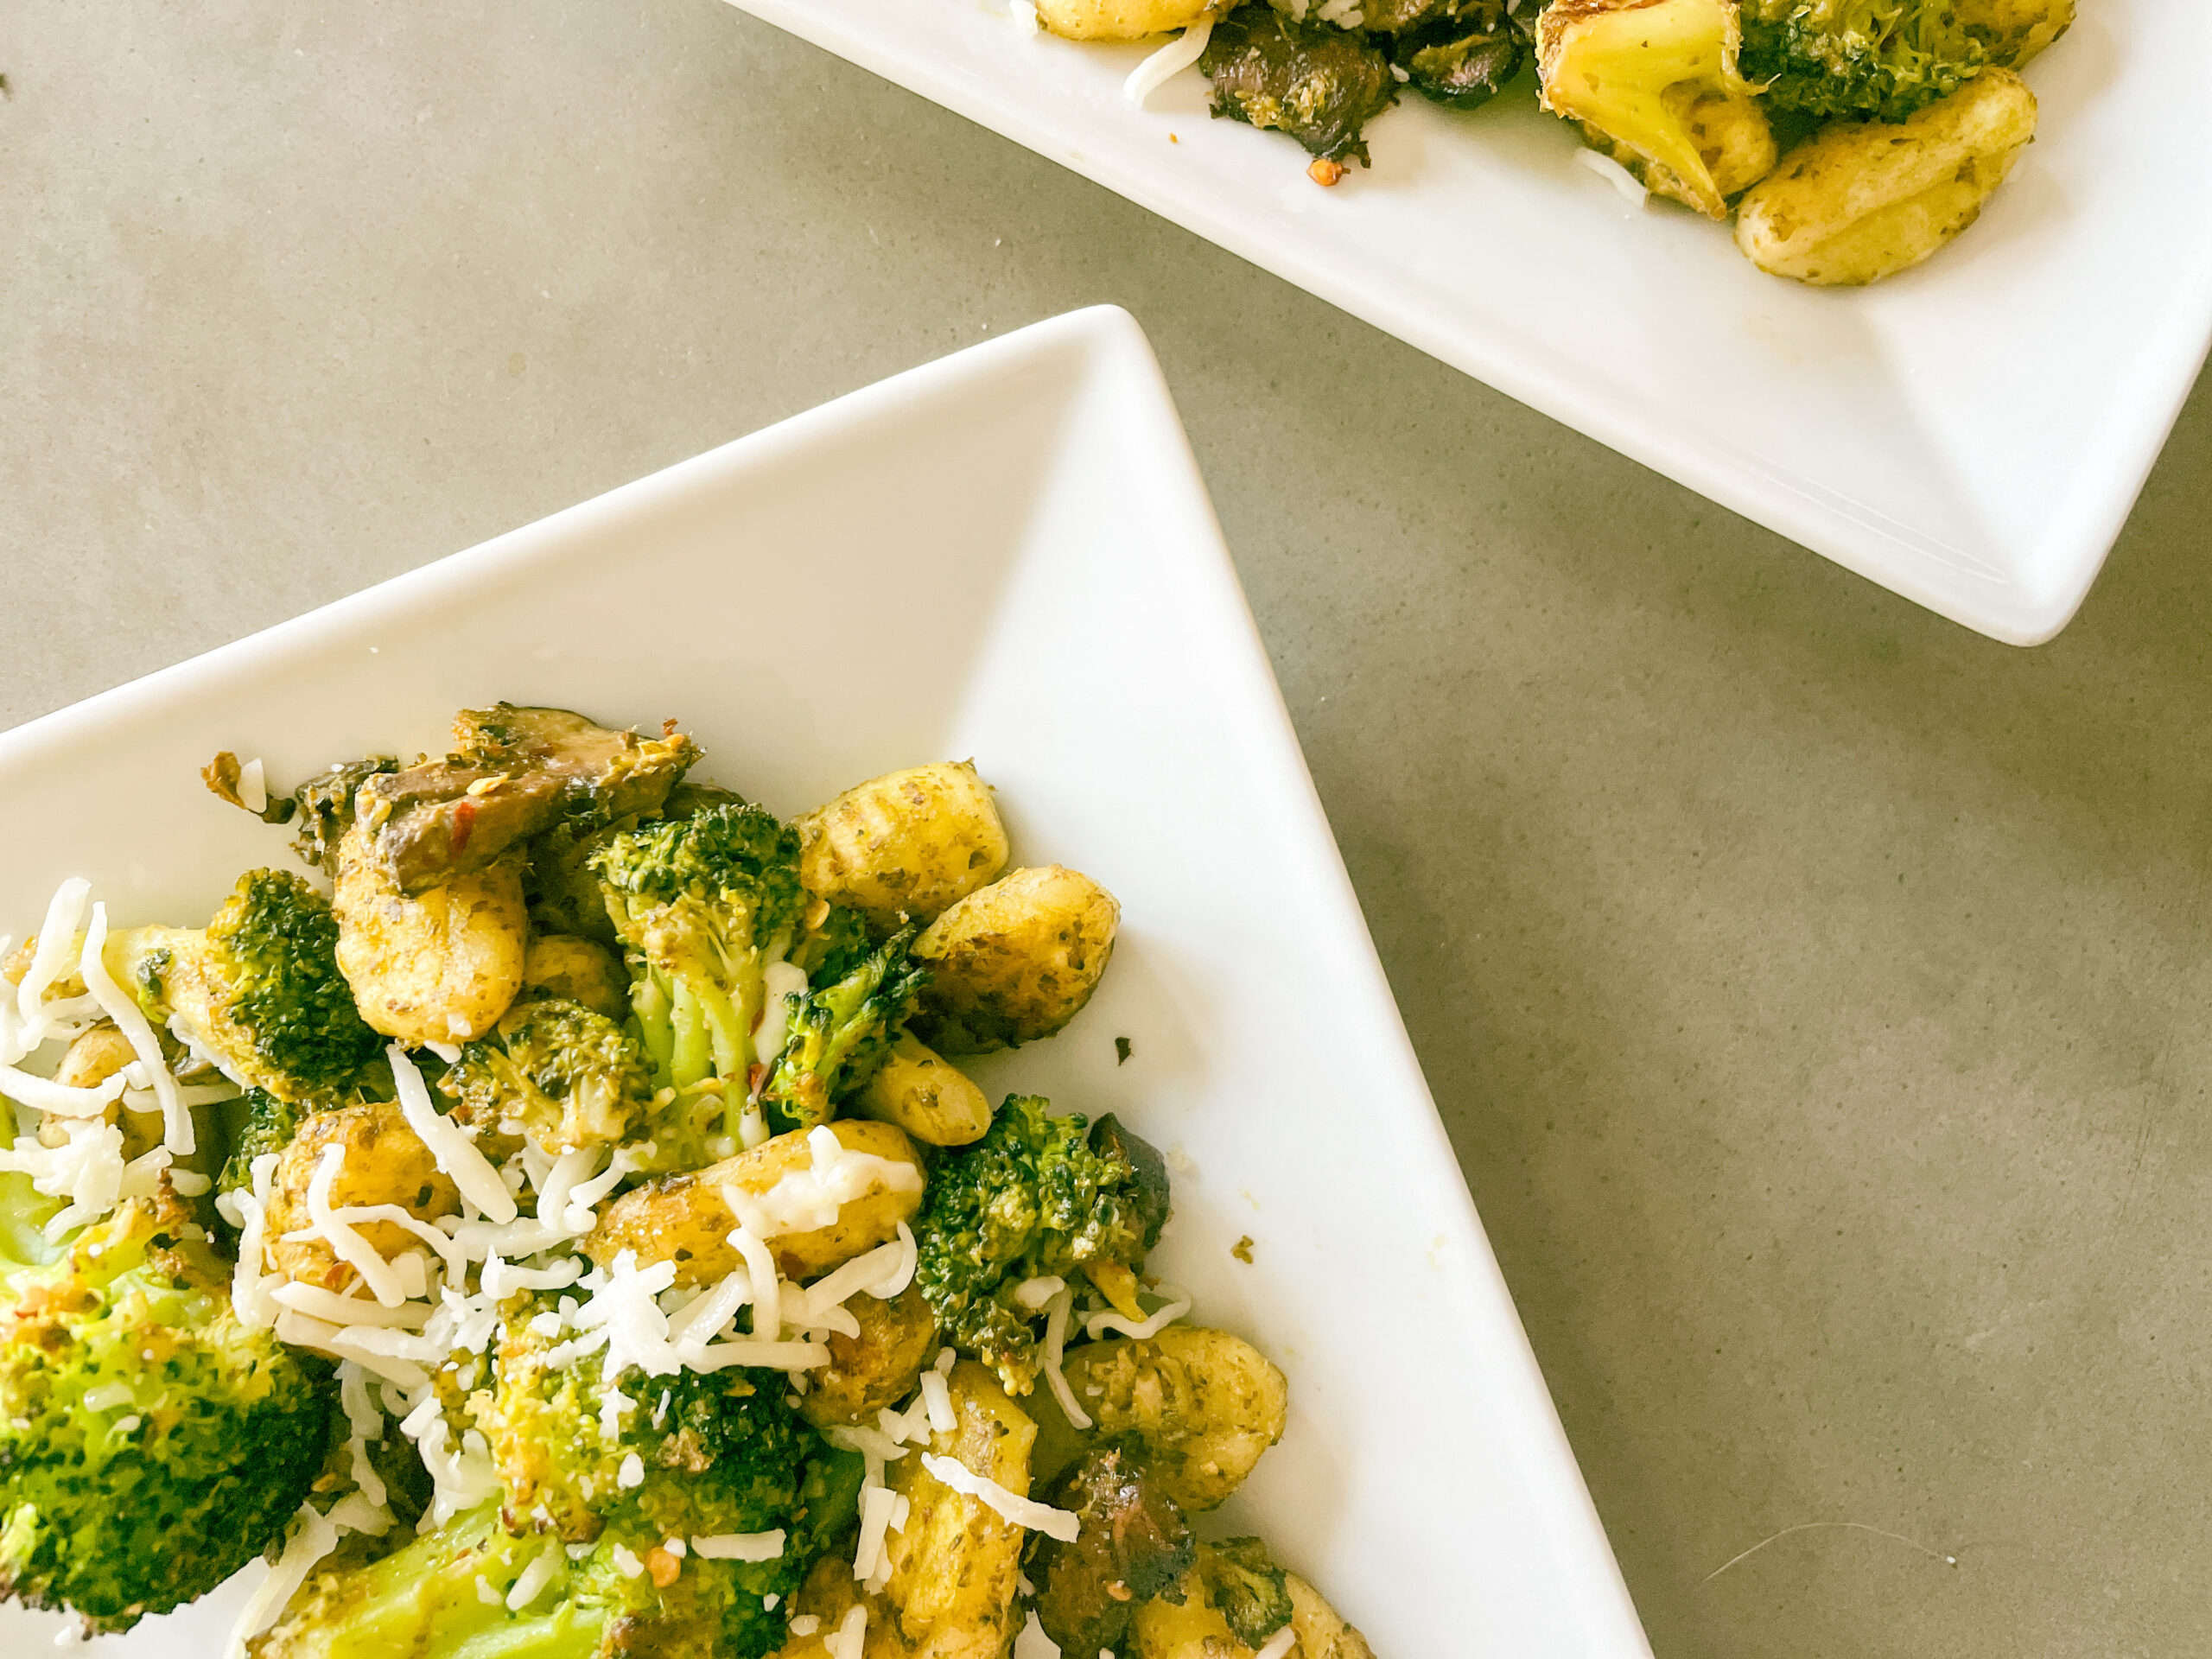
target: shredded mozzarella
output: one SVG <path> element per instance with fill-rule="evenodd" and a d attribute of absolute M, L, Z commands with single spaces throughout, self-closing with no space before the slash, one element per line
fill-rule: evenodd
<path fill-rule="evenodd" d="M 1032 1610 L 1023 1628 L 1017 1635 L 1014 1644 L 1012 1659 L 1061 1659 L 1062 1650 L 1045 1633 L 1035 1612 Z"/>
<path fill-rule="evenodd" d="M 1027 1312 L 1033 1313 L 1045 1308 L 1065 1288 L 1065 1281 L 1056 1274 L 1028 1278 L 1015 1287 L 1013 1294 L 1016 1301 Z"/>
<path fill-rule="evenodd" d="M 786 1533 L 781 1529 L 756 1533 L 695 1535 L 690 1539 L 691 1552 L 703 1559 L 759 1562 L 780 1559 L 785 1552 Z"/>
<path fill-rule="evenodd" d="M 1143 1321 L 1133 1321 L 1119 1313 L 1109 1310 L 1090 1315 L 1085 1322 L 1085 1335 L 1095 1342 L 1110 1331 L 1135 1339 L 1149 1339 L 1166 1325 L 1189 1312 L 1193 1303 L 1190 1294 L 1178 1287 L 1164 1283 L 1158 1287 L 1157 1294 L 1170 1299 Z"/>
<path fill-rule="evenodd" d="M 1159 48 L 1139 64 L 1123 84 L 1124 100 L 1140 109 L 1161 86 L 1198 62 L 1208 42 L 1213 25 L 1212 18 L 1207 17 L 1185 29 L 1179 37 Z"/>
<path fill-rule="evenodd" d="M 16 991 L 25 1052 L 43 1043 L 52 1033 L 49 1012 L 45 1003 L 46 992 L 63 976 L 84 922 L 92 887 L 86 880 L 73 877 L 62 882 L 53 896 L 38 934 L 32 960 Z"/>
<path fill-rule="evenodd" d="M 1071 1427 L 1079 1432 L 1089 1430 L 1094 1422 L 1077 1401 L 1064 1373 L 1064 1356 L 1068 1322 L 1074 1298 L 1073 1287 L 1064 1286 L 1052 1300 L 1048 1316 L 1042 1359 L 1048 1386 Z"/>
<path fill-rule="evenodd" d="M 948 1382 L 944 1375 L 934 1370 L 926 1370 L 919 1379 L 920 1394 L 931 1430 L 938 1433 L 950 1433 L 957 1428 L 958 1421 L 953 1408 Z"/>
<path fill-rule="evenodd" d="M 1640 210 L 1648 206 L 1649 190 L 1633 174 L 1612 157 L 1593 149 L 1584 148 L 1576 151 L 1576 162 L 1606 180 L 1622 197 Z"/>
<path fill-rule="evenodd" d="M 244 1659 L 249 1641 L 270 1625 L 305 1581 L 315 1565 L 335 1548 L 340 1539 L 339 1529 L 309 1504 L 302 1503 L 276 1563 L 249 1599 L 232 1632 L 226 1659 Z"/>
<path fill-rule="evenodd" d="M 724 1198 L 741 1225 L 764 1240 L 833 1225 L 845 1204 L 874 1193 L 920 1191 L 923 1173 L 915 1165 L 846 1148 L 830 1127 L 820 1124 L 808 1133 L 810 1165 L 785 1173 L 765 1192 L 751 1192 L 734 1184 L 724 1185 Z"/>
<path fill-rule="evenodd" d="M 453 1179 L 462 1195 L 497 1226 L 515 1221 L 519 1211 L 512 1194 L 462 1127 L 437 1112 L 419 1072 L 403 1045 L 394 1042 L 387 1049 L 404 1117 L 432 1154 L 438 1169 Z"/>
<path fill-rule="evenodd" d="M 991 1478 L 976 1473 L 952 1459 L 925 1452 L 921 1454 L 922 1466 L 945 1486 L 977 1499 L 1012 1523 L 1035 1530 L 1064 1542 L 1073 1543 L 1079 1534 L 1079 1520 L 1075 1514 L 1017 1495 Z"/>
<path fill-rule="evenodd" d="M 1253 1656 L 1253 1659 L 1284 1659 L 1297 1643 L 1296 1631 L 1293 1625 L 1286 1624 L 1276 1631 Z"/>
<path fill-rule="evenodd" d="M 550 1545 L 531 1560 L 518 1578 L 505 1599 L 505 1605 L 509 1611 L 519 1611 L 534 1602 L 561 1570 L 563 1558 L 557 1545 Z"/>
<path fill-rule="evenodd" d="M 864 1659 L 868 1612 L 865 1604 L 859 1604 L 848 1610 L 836 1631 L 825 1640 L 824 1646 L 830 1659 Z"/>
<path fill-rule="evenodd" d="M 883 1561 L 884 1546 L 897 1495 L 887 1487 L 877 1485 L 865 1490 L 861 1496 L 860 1527 L 853 1568 L 853 1578 L 864 1582 L 874 1579 Z"/>
<path fill-rule="evenodd" d="M 308 1188 L 306 1197 L 313 1235 L 328 1245 L 339 1260 L 353 1268 L 379 1302 L 388 1307 L 397 1307 L 405 1298 L 396 1272 L 360 1232 L 340 1216 L 331 1201 L 331 1190 L 345 1162 L 345 1147 L 334 1141 L 325 1147 Z"/>

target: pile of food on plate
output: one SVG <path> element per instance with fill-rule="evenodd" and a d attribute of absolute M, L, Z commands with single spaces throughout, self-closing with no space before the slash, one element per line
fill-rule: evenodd
<path fill-rule="evenodd" d="M 867 782 L 792 823 L 689 773 L 700 750 L 672 726 L 646 736 L 556 709 L 503 705 L 458 715 L 448 755 L 353 761 L 274 797 L 259 764 L 220 754 L 205 773 L 217 794 L 280 824 L 332 894 L 295 869 L 251 870 L 204 927 L 116 926 L 81 880 L 65 883 L 0 983 L 0 1082 L 18 1128 L 0 1171 L 0 1590 L 109 1631 L 194 1600 L 264 1553 L 275 1559 L 232 1644 L 258 1659 L 612 1659 L 612 1656 L 1141 1656 L 1143 1659 L 1365 1659 L 1367 1644 L 1255 1537 L 1200 1540 L 1194 1522 L 1230 1497 L 1284 1427 L 1285 1377 L 1238 1337 L 1182 1323 L 1191 1299 L 1146 1274 L 1171 1196 L 1162 1155 L 1126 1128 L 1014 1096 L 995 1110 L 951 1060 L 1052 1036 L 1084 1007 L 1112 954 L 1119 907 L 1086 876 L 1057 867 L 1015 869 L 990 791 L 969 764 L 930 765 Z"/>
<path fill-rule="evenodd" d="M 1131 79 L 1133 96 L 1195 61 L 1211 84 L 1213 114 L 1282 131 L 1306 148 L 1316 181 L 1335 185 L 1350 161 L 1368 162 L 1365 126 L 1408 89 L 1444 106 L 1471 111 L 1530 78 L 1543 108 L 1579 124 L 1592 162 L 1640 200 L 1647 191 L 1735 226 L 1737 245 L 1762 270 L 1817 285 L 1866 284 L 1923 262 L 1972 224 L 2036 132 L 2037 102 L 2016 73 L 2071 25 L 2075 0 L 1033 0 L 1041 26 L 1070 40 L 1131 41 L 1184 31 Z"/>

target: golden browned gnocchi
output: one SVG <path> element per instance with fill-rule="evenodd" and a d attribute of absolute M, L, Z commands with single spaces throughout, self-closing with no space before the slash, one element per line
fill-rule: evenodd
<path fill-rule="evenodd" d="M 338 923 L 337 962 L 365 1020 L 374 1030 L 412 1046 L 468 1042 L 491 1029 L 511 1006 L 523 983 L 528 942 L 527 916 L 519 871 L 512 860 L 446 880 L 416 894 L 404 893 L 378 856 L 368 832 L 357 823 L 340 841 L 333 905 Z"/>
<path fill-rule="evenodd" d="M 969 762 L 934 764 L 889 773 L 855 787 L 796 822 L 801 836 L 801 880 L 810 893 L 861 912 L 880 936 L 909 921 L 925 923 L 997 875 L 1007 861 L 1008 842 L 988 788 Z"/>
<path fill-rule="evenodd" d="M 1739 248 L 1762 270 L 1815 286 L 1862 285 L 1922 263 L 1973 223 L 2036 131 L 2037 100 L 2015 73 L 1993 67 L 1902 124 L 1852 124 L 1832 127 L 1789 153 L 1775 173 L 1749 191 L 1741 206 L 1736 233 Z"/>
<path fill-rule="evenodd" d="M 1039 18 L 1049 33 L 1077 41 L 1126 42 L 1191 27 L 1215 10 L 1216 0 L 1036 0 Z"/>
<path fill-rule="evenodd" d="M 741 1223 L 725 1190 L 733 1187 L 776 1210 L 779 1187 L 787 1179 L 804 1183 L 817 1160 L 808 1131 L 793 1130 L 693 1173 L 668 1176 L 632 1190 L 608 1205 L 583 1248 L 601 1266 L 629 1249 L 642 1266 L 672 1260 L 679 1286 L 712 1282 L 744 1263 L 730 1236 Z M 844 1119 L 825 1128 L 847 1151 L 879 1162 L 856 1168 L 857 1192 L 836 1205 L 834 1220 L 788 1231 L 772 1224 L 762 1233 L 782 1274 L 798 1280 L 815 1276 L 896 1236 L 899 1224 L 912 1218 L 922 1201 L 923 1175 L 918 1158 L 905 1133 L 892 1124 Z"/>
<path fill-rule="evenodd" d="M 459 1193 L 395 1104 L 378 1101 L 313 1113 L 283 1151 L 273 1172 L 267 1218 L 268 1252 L 274 1268 L 293 1281 L 327 1290 L 344 1291 L 356 1274 L 323 1237 L 291 1238 L 292 1232 L 315 1230 L 308 1192 L 331 1147 L 343 1148 L 342 1164 L 327 1192 L 333 1208 L 395 1204 L 423 1222 L 459 1212 Z M 397 1222 L 365 1223 L 358 1230 L 370 1248 L 386 1259 L 421 1247 L 421 1240 Z"/>
<path fill-rule="evenodd" d="M 1281 1372 L 1249 1344 L 1226 1332 L 1173 1324 L 1147 1339 L 1120 1338 L 1087 1344 L 1068 1352 L 1063 1370 L 1074 1397 L 1096 1423 L 1090 1434 L 1099 1441 L 1129 1436 L 1141 1446 L 1141 1466 L 1180 1508 L 1192 1512 L 1215 1509 L 1236 1490 L 1263 1453 L 1281 1437 L 1287 1413 L 1287 1384 Z"/>
<path fill-rule="evenodd" d="M 888 1483 L 910 1502 L 906 1524 L 885 1541 L 891 1572 L 884 1593 L 907 1650 L 949 1659 L 992 1659 L 1004 1651 L 1020 1622 L 1014 1608 L 1026 1532 L 980 1499 L 955 1490 L 930 1473 L 912 1454 L 894 1465 Z M 932 1435 L 930 1450 L 1023 1497 L 1028 1494 L 1034 1425 L 985 1367 L 969 1360 L 954 1367 L 947 1381 L 956 1426 Z"/>
<path fill-rule="evenodd" d="M 1294 1573 L 1286 1573 L 1286 1583 L 1293 1605 L 1293 1622 L 1299 1659 L 1373 1659 L 1372 1649 L 1359 1631 L 1349 1624 L 1308 1581 Z"/>
<path fill-rule="evenodd" d="M 1113 897 L 1088 877 L 1058 866 L 1020 869 L 966 897 L 944 912 L 917 939 L 912 954 L 932 972 L 917 1028 L 932 1046 L 952 1055 L 987 1052 L 1051 1035 L 1065 1027 L 1088 1001 L 1110 957 L 1118 926 L 1119 907 Z"/>
<path fill-rule="evenodd" d="M 909 1033 L 901 1032 L 880 1068 L 853 1103 L 854 1109 L 866 1116 L 896 1124 L 916 1140 L 943 1148 L 966 1145 L 981 1138 L 989 1128 L 993 1116 L 986 1096 L 967 1076 Z"/>
<path fill-rule="evenodd" d="M 828 1338 L 829 1364 L 810 1373 L 808 1392 L 801 1397 L 800 1413 L 817 1427 L 872 1422 L 880 1409 L 897 1404 L 912 1393 L 921 1371 L 938 1351 L 938 1323 L 919 1288 L 911 1285 L 897 1297 L 884 1301 L 863 1294 L 845 1304 L 861 1328 L 855 1338 L 833 1332 Z"/>
<path fill-rule="evenodd" d="M 1969 34 L 1980 42 L 1993 63 L 2018 70 L 2057 40 L 2070 26 L 2075 17 L 2075 0 L 1957 0 L 1957 16 Z"/>

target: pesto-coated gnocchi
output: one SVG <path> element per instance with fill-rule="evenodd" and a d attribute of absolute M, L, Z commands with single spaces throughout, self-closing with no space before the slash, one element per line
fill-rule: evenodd
<path fill-rule="evenodd" d="M 772 1205 L 778 1186 L 788 1177 L 800 1177 L 817 1161 L 808 1133 L 792 1130 L 696 1172 L 675 1174 L 635 1188 L 608 1205 L 583 1248 L 603 1266 L 627 1249 L 642 1266 L 673 1260 L 679 1286 L 713 1282 L 745 1263 L 730 1237 L 740 1224 L 725 1189 L 733 1188 Z M 760 1235 L 769 1244 L 781 1272 L 793 1278 L 810 1278 L 893 1237 L 919 1206 L 924 1185 L 919 1160 L 905 1133 L 892 1124 L 844 1119 L 825 1128 L 847 1151 L 883 1161 L 858 1181 L 859 1191 L 838 1204 L 833 1221 L 789 1231 L 772 1225 Z"/>
<path fill-rule="evenodd" d="M 1036 0 L 1040 20 L 1050 33 L 1074 41 L 1126 42 L 1191 27 L 1216 8 L 1218 0 Z"/>
<path fill-rule="evenodd" d="M 808 892 L 862 913 L 880 936 L 911 920 L 925 923 L 997 875 L 1007 861 L 1008 842 L 988 788 L 969 762 L 934 764 L 886 774 L 848 791 L 797 822 L 801 838 L 800 874 Z"/>
<path fill-rule="evenodd" d="M 1087 1344 L 1067 1352 L 1063 1369 L 1073 1396 L 1096 1422 L 1090 1436 L 1103 1442 L 1127 1437 L 1141 1446 L 1140 1465 L 1183 1510 L 1194 1512 L 1214 1509 L 1229 1497 L 1284 1431 L 1288 1389 L 1282 1373 L 1246 1341 L 1223 1331 L 1173 1324 L 1148 1339 L 1119 1338 Z M 1039 1460 L 1047 1475 L 1058 1471 Z"/>
<path fill-rule="evenodd" d="M 1903 124 L 1857 124 L 1831 128 L 1789 153 L 1775 173 L 1748 192 L 1740 208 L 1736 238 L 1743 252 L 1764 271 L 1818 286 L 1866 285 L 1921 263 L 1972 224 L 2036 132 L 2037 101 L 2016 73 L 1993 67 Z"/>
<path fill-rule="evenodd" d="M 1958 0 L 1957 15 L 1969 35 L 1980 41 L 1994 64 L 2018 70 L 2063 35 L 2075 19 L 2075 0 Z"/>
<path fill-rule="evenodd" d="M 271 1182 L 266 1230 L 270 1258 L 276 1270 L 296 1281 L 327 1290 L 343 1291 L 354 1281 L 355 1272 L 321 1236 L 294 1238 L 293 1233 L 320 1233 L 313 1224 L 308 1192 L 331 1147 L 342 1147 L 342 1162 L 327 1195 L 333 1207 L 394 1205 L 427 1223 L 460 1211 L 459 1192 L 392 1103 L 366 1103 L 311 1114 L 279 1155 Z M 422 1241 L 396 1222 L 364 1223 L 358 1230 L 371 1249 L 387 1259 L 422 1246 Z"/>
<path fill-rule="evenodd" d="M 1048 1036 L 1060 1030 L 1088 1001 L 1110 957 L 1118 926 L 1119 906 L 1112 896 L 1085 875 L 1057 866 L 1017 870 L 953 905 L 915 941 L 912 955 L 931 970 L 917 1027 L 926 1040 L 944 1053 L 984 1053 Z"/>
<path fill-rule="evenodd" d="M 337 966 L 351 988 L 362 1017 L 372 1029 L 412 1046 L 465 1043 L 488 1032 L 512 1005 L 523 983 L 528 938 L 527 915 L 518 866 L 500 861 L 410 894 L 404 892 L 377 855 L 371 836 L 358 824 L 340 842 L 333 906 L 338 922 Z"/>
<path fill-rule="evenodd" d="M 963 1073 L 909 1033 L 901 1032 L 883 1064 L 852 1104 L 861 1115 L 897 1125 L 916 1140 L 940 1147 L 963 1147 L 981 1138 L 989 1128 L 993 1113 L 982 1091 Z"/>

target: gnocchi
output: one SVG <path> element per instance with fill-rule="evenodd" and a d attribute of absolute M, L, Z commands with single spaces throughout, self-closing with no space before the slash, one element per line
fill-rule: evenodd
<path fill-rule="evenodd" d="M 1856 124 L 1830 128 L 1790 153 L 1777 171 L 1746 194 L 1738 217 L 1736 238 L 1742 251 L 1763 270 L 1816 286 L 1864 285 L 1923 262 L 1974 221 L 2037 130 L 2037 100 L 2016 73 L 1993 67 L 1901 124 Z"/>
<path fill-rule="evenodd" d="M 801 880 L 810 893 L 862 913 L 878 935 L 889 933 L 908 920 L 925 923 L 997 875 L 1008 860 L 1008 842 L 988 788 L 969 762 L 935 764 L 889 773 L 856 786 L 799 819 Z"/>
<path fill-rule="evenodd" d="M 917 1029 L 934 1047 L 950 1054 L 983 1053 L 1049 1036 L 1064 1027 L 1087 1002 L 1110 959 L 1118 926 L 1119 906 L 1112 896 L 1085 875 L 1058 866 L 1017 870 L 954 904 L 916 940 L 912 954 L 932 972 Z"/>

